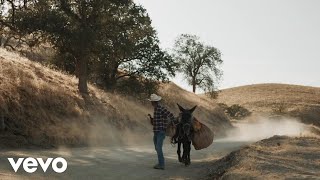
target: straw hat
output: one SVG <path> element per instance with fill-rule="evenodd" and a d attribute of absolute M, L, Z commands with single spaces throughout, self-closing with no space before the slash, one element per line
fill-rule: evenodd
<path fill-rule="evenodd" d="M 152 101 L 160 101 L 162 99 L 161 96 L 159 96 L 155 94 L 151 94 L 150 97 L 151 98 L 147 100 Z"/>

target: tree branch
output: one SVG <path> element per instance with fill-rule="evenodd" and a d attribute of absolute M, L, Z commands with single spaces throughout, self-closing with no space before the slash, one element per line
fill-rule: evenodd
<path fill-rule="evenodd" d="M 17 29 L 11 24 L 2 20 L 1 18 L 0 20 L 0 24 L 9 28 L 14 31 L 17 31 Z"/>
<path fill-rule="evenodd" d="M 10 23 L 14 24 L 15 22 L 15 11 L 16 9 L 13 1 L 11 0 L 6 0 L 11 4 L 12 12 L 12 17 L 11 21 L 13 21 Z"/>
<path fill-rule="evenodd" d="M 203 81 L 205 78 L 203 78 L 199 80 L 197 84 L 198 85 L 200 85 Z"/>
<path fill-rule="evenodd" d="M 126 74 L 119 76 L 116 78 L 117 80 L 124 77 L 130 77 L 134 75 L 140 71 L 134 71 L 134 72 Z"/>
<path fill-rule="evenodd" d="M 13 46 L 9 44 L 5 44 L 4 47 L 5 48 L 6 47 L 10 47 L 14 52 L 15 50 L 15 48 Z"/>
<path fill-rule="evenodd" d="M 70 4 L 67 4 L 69 3 L 65 0 L 60 0 L 60 3 L 62 11 L 64 12 L 69 16 L 79 22 L 81 22 L 81 18 L 76 14 L 73 12 L 72 11 L 71 7 L 70 9 Z"/>

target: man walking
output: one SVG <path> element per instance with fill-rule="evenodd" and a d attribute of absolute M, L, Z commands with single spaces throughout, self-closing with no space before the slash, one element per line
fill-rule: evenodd
<path fill-rule="evenodd" d="M 164 170 L 165 168 L 165 162 L 162 149 L 164 138 L 165 140 L 165 133 L 168 122 L 168 118 L 170 121 L 174 121 L 174 117 L 173 114 L 160 104 L 161 97 L 155 94 L 151 94 L 150 99 L 147 100 L 151 101 L 151 103 L 154 108 L 154 112 L 153 119 L 149 113 L 149 115 L 151 124 L 153 125 L 154 136 L 153 138 L 155 149 L 157 153 L 158 159 L 158 164 L 154 165 L 154 169 L 160 169 Z"/>

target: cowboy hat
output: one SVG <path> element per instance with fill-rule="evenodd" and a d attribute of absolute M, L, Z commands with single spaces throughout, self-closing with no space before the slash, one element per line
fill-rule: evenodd
<path fill-rule="evenodd" d="M 152 101 L 160 101 L 162 99 L 161 96 L 159 96 L 155 94 L 151 94 L 150 97 L 151 98 L 147 100 Z"/>

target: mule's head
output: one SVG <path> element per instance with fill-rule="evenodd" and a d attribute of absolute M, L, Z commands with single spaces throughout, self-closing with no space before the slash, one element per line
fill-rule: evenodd
<path fill-rule="evenodd" d="M 197 106 L 194 106 L 194 107 L 190 109 L 186 109 L 181 106 L 178 104 L 177 104 L 179 108 L 181 113 L 180 114 L 181 117 L 180 122 L 184 124 L 185 123 L 190 123 L 193 117 L 192 113 L 193 113 Z"/>
<path fill-rule="evenodd" d="M 180 110 L 180 122 L 181 126 L 180 126 L 182 131 L 179 132 L 182 133 L 178 136 L 185 137 L 186 137 L 189 142 L 191 141 L 192 131 L 192 120 L 193 116 L 192 114 L 196 108 L 198 106 L 194 106 L 194 107 L 190 109 L 186 109 L 181 106 L 178 104 L 177 104 Z"/>

